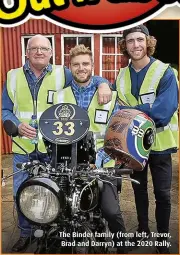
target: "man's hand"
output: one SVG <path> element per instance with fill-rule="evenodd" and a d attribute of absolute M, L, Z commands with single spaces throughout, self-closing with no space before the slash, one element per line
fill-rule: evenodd
<path fill-rule="evenodd" d="M 100 105 L 108 103 L 110 100 L 111 102 L 112 96 L 112 92 L 108 84 L 106 83 L 101 83 L 98 88 L 98 102 Z"/>
<path fill-rule="evenodd" d="M 30 139 L 34 138 L 35 136 L 36 138 L 36 129 L 30 126 L 29 124 L 25 123 L 21 123 L 20 125 L 19 123 L 18 129 L 18 133 L 22 136 L 24 136 Z"/>

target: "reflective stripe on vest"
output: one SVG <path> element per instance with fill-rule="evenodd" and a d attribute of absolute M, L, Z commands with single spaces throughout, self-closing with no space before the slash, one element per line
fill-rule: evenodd
<path fill-rule="evenodd" d="M 166 126 L 157 128 L 156 131 L 158 133 L 163 131 L 166 130 L 170 129 L 172 131 L 178 131 L 178 125 L 176 124 L 169 124 Z"/>
<path fill-rule="evenodd" d="M 118 97 L 126 104 L 133 106 L 135 106 L 139 103 L 138 102 L 135 97 L 131 94 L 131 83 L 129 83 L 129 80 L 131 80 L 130 75 L 129 68 L 125 67 L 126 68 L 121 68 L 116 80 L 116 86 L 118 93 Z"/>
<path fill-rule="evenodd" d="M 173 71 L 175 75 L 178 87 L 179 89 L 179 84 L 178 75 L 178 71 L 174 68 L 172 68 Z"/>
<path fill-rule="evenodd" d="M 143 82 L 141 86 L 139 94 L 141 95 L 143 94 L 150 93 L 154 92 L 156 95 L 156 91 L 159 83 L 165 72 L 169 66 L 168 64 L 164 64 L 164 63 L 158 60 L 157 60 L 153 62 L 149 68 L 147 73 L 144 78 Z M 139 97 L 139 103 L 142 103 L 140 99 Z"/>
<path fill-rule="evenodd" d="M 29 86 L 24 73 L 23 68 L 17 68 L 19 69 L 14 69 L 8 72 L 7 77 L 7 88 L 8 94 L 12 101 L 14 105 L 13 112 L 18 119 L 22 122 L 29 123 L 29 121 L 34 112 L 33 100 L 31 93 L 29 89 Z M 37 102 L 34 102 L 35 104 L 37 103 L 37 108 L 35 111 L 38 120 L 43 112 L 53 104 L 47 102 L 48 99 L 49 91 L 55 91 L 63 88 L 65 84 L 64 70 L 64 66 L 52 66 L 52 72 L 47 73 L 43 79 L 42 83 L 39 89 L 38 95 Z M 22 137 L 17 137 L 13 139 L 30 154 L 35 149 L 35 145 L 31 144 L 29 139 Z M 47 152 L 45 148 L 44 144 L 42 140 L 42 135 L 38 132 L 39 139 L 38 144 L 38 150 L 43 153 Z M 23 154 L 25 153 L 13 143 L 13 149 L 12 147 L 13 152 Z M 23 97 L 22 95 L 23 92 Z"/>
<path fill-rule="evenodd" d="M 178 121 L 177 110 L 173 115 L 170 122 L 169 123 L 166 127 L 157 129 L 156 139 L 153 146 L 152 145 L 152 150 L 157 151 L 162 151 L 171 148 L 177 148 L 178 146 Z M 144 94 L 153 93 L 156 95 L 156 91 L 161 78 L 162 78 L 165 72 L 169 66 L 168 64 L 165 64 L 158 60 L 157 60 L 152 63 L 147 72 L 144 79 L 140 89 L 138 101 L 137 105 L 138 104 L 142 104 L 141 98 Z M 131 94 L 131 85 L 132 87 L 131 81 L 129 67 L 125 67 L 124 76 L 118 75 L 119 79 L 116 82 L 117 89 L 119 98 L 123 100 L 127 100 L 125 102 L 132 106 L 135 106 L 135 100 L 137 101 L 135 97 Z M 120 82 L 123 82 L 125 88 L 126 86 L 126 89 L 120 89 Z M 122 97 L 122 95 L 123 90 L 125 94 Z M 134 98 L 132 101 L 130 99 Z M 122 72 L 122 70 L 119 71 Z M 124 81 L 121 80 L 124 79 Z"/>
<path fill-rule="evenodd" d="M 108 114 L 107 123 L 112 113 L 115 106 L 117 94 L 115 91 L 113 92 L 112 99 L 108 104 L 100 105 L 99 106 L 97 98 L 98 96 L 97 90 L 90 103 L 87 112 L 88 110 L 88 114 L 90 121 L 90 126 L 89 131 L 92 131 L 96 142 L 96 151 L 104 146 L 104 137 L 107 125 L 107 124 L 94 123 L 96 110 L 108 110 Z M 70 86 L 60 91 L 58 91 L 54 96 L 54 104 L 64 103 L 68 103 L 77 104 L 74 94 Z M 108 167 L 113 167 L 114 165 L 114 161 L 112 160 L 103 166 Z"/>

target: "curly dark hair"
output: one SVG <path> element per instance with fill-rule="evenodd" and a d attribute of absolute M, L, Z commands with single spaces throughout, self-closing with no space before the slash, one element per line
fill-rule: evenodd
<path fill-rule="evenodd" d="M 155 37 L 151 36 L 146 36 L 147 44 L 147 54 L 148 56 L 152 56 L 154 54 L 156 47 L 157 39 L 156 41 Z M 129 58 L 130 58 L 130 57 L 126 49 L 126 42 L 124 38 L 123 39 L 119 41 L 120 50 L 122 54 Z"/>

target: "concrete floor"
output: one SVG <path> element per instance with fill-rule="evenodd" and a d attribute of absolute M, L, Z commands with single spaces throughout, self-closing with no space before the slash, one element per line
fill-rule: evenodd
<path fill-rule="evenodd" d="M 12 246 L 19 236 L 19 230 L 17 227 L 17 219 L 16 212 L 14 208 L 12 193 L 12 178 L 9 178 L 2 190 L 2 249 L 2 253 L 9 253 Z M 171 245 L 170 250 L 172 254 L 179 254 L 178 222 L 178 159 L 178 154 L 173 155 L 173 177 L 171 194 L 172 196 L 172 209 L 170 223 L 170 230 L 171 240 L 170 238 Z M 133 233 L 137 228 L 137 222 L 133 191 L 132 190 L 131 183 L 127 181 L 124 181 L 121 196 L 121 206 L 122 212 L 126 227 L 128 233 Z M 151 176 L 149 176 L 149 199 L 150 203 L 149 210 L 149 223 L 151 231 L 156 232 L 156 225 L 154 216 L 155 204 Z M 4 175 L 9 175 L 12 171 L 12 155 L 2 156 L 2 167 L 4 171 Z M 155 253 L 155 249 L 153 245 L 152 247 L 141 247 L 129 253 L 138 254 L 151 254 Z M 151 238 L 150 240 L 154 242 L 155 239 Z M 31 252 L 27 250 L 26 252 Z"/>

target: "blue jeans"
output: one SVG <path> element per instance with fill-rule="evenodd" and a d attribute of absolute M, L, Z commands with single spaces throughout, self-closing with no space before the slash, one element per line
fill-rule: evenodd
<path fill-rule="evenodd" d="M 25 237 L 30 236 L 32 232 L 32 227 L 31 225 L 18 210 L 17 210 L 19 225 L 21 232 L 20 236 Z M 19 173 L 18 173 L 13 176 L 13 191 L 14 201 L 16 196 L 18 188 L 20 187 L 21 183 L 25 181 L 28 177 L 28 172 L 24 171 Z M 14 153 L 13 158 L 13 171 L 16 172 L 20 170 L 20 169 L 16 167 L 17 162 L 18 163 L 22 163 L 30 161 L 29 160 L 27 155 L 17 154 Z M 42 162 L 48 162 L 49 160 L 49 158 L 47 154 L 36 152 L 38 153 L 34 152 L 30 154 L 30 158 L 33 160 L 39 160 Z"/>
<path fill-rule="evenodd" d="M 135 172 L 131 177 L 139 181 L 140 185 L 132 183 L 133 188 L 134 190 L 136 207 L 139 225 L 139 229 L 143 231 L 149 231 L 148 220 L 148 210 L 149 204 L 148 195 L 147 182 L 148 184 L 147 176 L 148 164 L 150 169 L 152 177 L 153 184 L 156 203 L 155 215 L 156 219 L 157 227 L 157 231 L 160 233 L 168 233 L 169 229 L 169 222 L 171 209 L 170 192 L 171 188 L 172 172 L 172 165 L 171 154 L 150 154 L 149 158 L 148 163 L 142 172 Z"/>

